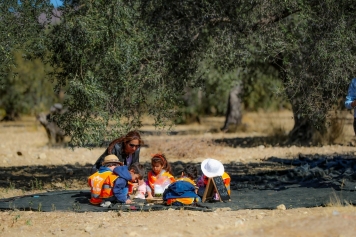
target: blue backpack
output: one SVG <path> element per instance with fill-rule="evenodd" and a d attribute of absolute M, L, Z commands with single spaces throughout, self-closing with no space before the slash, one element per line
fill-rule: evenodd
<path fill-rule="evenodd" d="M 163 200 L 166 201 L 167 199 L 176 198 L 194 198 L 199 197 L 195 192 L 195 186 L 189 182 L 180 180 L 181 181 L 177 181 L 169 185 L 165 190 L 163 194 Z"/>

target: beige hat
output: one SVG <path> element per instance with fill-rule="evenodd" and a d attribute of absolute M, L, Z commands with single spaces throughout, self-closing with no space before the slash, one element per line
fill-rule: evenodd
<path fill-rule="evenodd" d="M 219 161 L 211 158 L 206 158 L 201 164 L 201 169 L 204 175 L 210 178 L 211 177 L 222 176 L 224 172 L 224 168 L 223 164 Z"/>
<path fill-rule="evenodd" d="M 120 163 L 118 164 L 122 165 L 122 162 L 120 162 L 117 156 L 112 154 L 107 156 L 106 156 L 103 161 L 102 164 L 103 165 L 107 164 L 108 163 Z"/>

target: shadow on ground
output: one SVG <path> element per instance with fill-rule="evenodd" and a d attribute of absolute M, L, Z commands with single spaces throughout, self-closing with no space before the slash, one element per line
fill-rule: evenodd
<path fill-rule="evenodd" d="M 232 183 L 231 188 L 234 190 L 245 188 L 254 189 L 282 189 L 291 184 L 297 184 L 308 187 L 331 187 L 336 190 L 346 189 L 351 190 L 355 190 L 355 185 L 349 187 L 349 183 L 356 183 L 356 159 L 354 155 L 300 155 L 294 158 L 269 157 L 257 163 L 250 163 L 232 162 L 224 165 L 226 171 L 231 177 Z M 37 189 L 59 189 L 82 188 L 87 187 L 87 179 L 90 174 L 91 164 L 86 165 L 36 166 L 0 167 L 0 188 L 13 188 L 22 189 L 27 191 Z M 171 164 L 174 175 L 178 177 L 185 165 L 190 164 L 195 165 L 201 175 L 200 163 L 186 163 L 178 161 Z M 150 168 L 150 163 L 143 163 L 148 171 Z"/>
<path fill-rule="evenodd" d="M 240 137 L 230 138 L 216 139 L 213 141 L 217 144 L 219 144 L 224 145 L 236 148 L 236 147 L 247 148 L 262 146 L 267 147 L 289 147 L 293 145 L 297 146 L 311 147 L 316 146 L 310 143 L 303 143 L 303 144 L 295 142 L 288 141 L 288 137 L 282 136 L 254 136 L 252 137 Z"/>
<path fill-rule="evenodd" d="M 231 201 L 226 203 L 201 203 L 194 207 L 186 207 L 192 209 L 210 211 L 216 208 L 223 208 L 227 207 L 232 210 L 243 209 L 273 209 L 280 204 L 284 204 L 287 208 L 325 206 L 332 202 L 342 204 L 352 205 L 356 203 L 356 157 L 349 155 L 335 155 L 331 156 L 319 155 L 304 155 L 290 159 L 278 157 L 271 157 L 257 163 L 246 163 L 232 162 L 228 164 L 224 164 L 226 172 L 231 175 Z M 79 166 L 66 165 L 62 166 L 44 166 L 0 167 L 0 188 L 17 188 L 27 190 L 43 190 L 43 194 L 9 198 L 0 200 L 0 209 L 14 209 L 15 204 L 24 210 L 33 209 L 33 204 L 41 206 L 42 211 L 53 211 L 53 204 L 56 210 L 87 211 L 107 211 L 111 208 L 130 211 L 135 210 L 160 210 L 168 208 L 163 205 L 150 205 L 138 200 L 136 205 L 121 205 L 117 204 L 107 209 L 93 206 L 88 203 L 89 190 L 86 183 L 92 165 Z M 180 162 L 171 163 L 175 176 L 179 175 L 186 163 Z M 196 166 L 201 174 L 199 163 L 189 163 Z M 146 169 L 150 169 L 150 164 L 145 162 Z"/>

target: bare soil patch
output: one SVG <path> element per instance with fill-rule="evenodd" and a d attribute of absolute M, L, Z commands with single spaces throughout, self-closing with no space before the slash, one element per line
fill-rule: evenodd
<path fill-rule="evenodd" d="M 48 212 L 12 211 L 0 212 L 0 232 L 7 236 L 45 236 L 52 235 L 80 236 L 113 234 L 127 236 L 193 236 L 198 235 L 219 236 L 354 236 L 356 228 L 353 224 L 356 220 L 355 207 L 351 205 L 345 206 L 336 199 L 330 203 L 330 207 L 260 210 L 246 210 L 230 211 L 223 209 L 211 213 L 181 210 L 172 210 L 149 212 L 116 212 L 96 213 Z M 155 130 L 148 120 L 142 130 L 146 146 L 141 149 L 140 162 L 148 162 L 152 153 L 161 152 L 166 154 L 170 162 L 189 162 L 198 163 L 208 157 L 219 159 L 224 163 L 237 162 L 248 165 L 252 163 L 256 164 L 271 157 L 286 159 L 293 159 L 301 155 L 305 156 L 319 154 L 331 155 L 336 154 L 354 156 L 356 151 L 352 126 L 352 115 L 346 112 L 343 118 L 343 136 L 332 145 L 308 146 L 303 147 L 285 144 L 277 139 L 276 134 L 280 137 L 292 129 L 293 123 L 291 111 L 275 113 L 247 113 L 243 120 L 245 125 L 233 133 L 223 133 L 218 130 L 223 125 L 223 118 L 203 118 L 201 124 L 178 126 L 169 134 Z M 0 198 L 4 198 L 56 190 L 87 189 L 86 180 L 90 167 L 106 148 L 100 147 L 91 149 L 77 148 L 73 150 L 63 147 L 49 147 L 45 131 L 34 118 L 28 117 L 19 122 L 0 123 Z"/>

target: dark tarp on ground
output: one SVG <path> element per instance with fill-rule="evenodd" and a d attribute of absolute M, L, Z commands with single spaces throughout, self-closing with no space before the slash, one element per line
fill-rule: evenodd
<path fill-rule="evenodd" d="M 338 190 L 334 190 L 330 188 L 311 188 L 296 186 L 281 190 L 248 190 L 232 191 L 231 196 L 231 201 L 227 202 L 201 203 L 197 206 L 185 206 L 184 210 L 212 211 L 218 208 L 229 208 L 229 210 L 250 209 L 275 209 L 279 204 L 284 204 L 287 209 L 302 207 L 311 207 L 324 206 L 329 203 L 356 204 L 356 192 L 352 191 Z M 130 211 L 144 211 L 165 210 L 169 208 L 179 209 L 182 207 L 172 207 L 159 204 L 149 204 L 142 200 L 135 200 L 135 204 L 127 205 L 122 205 L 116 204 L 112 207 L 106 208 L 91 205 L 88 201 L 88 197 L 90 196 L 90 192 L 86 190 L 76 190 L 72 191 L 62 191 L 50 192 L 33 195 L 16 197 L 0 200 L 0 210 L 27 210 L 48 212 L 53 211 L 64 211 L 85 212 L 92 211 L 97 212 L 113 210 Z"/>
<path fill-rule="evenodd" d="M 275 209 L 279 204 L 284 204 L 286 208 L 311 207 L 324 206 L 330 204 L 356 204 L 356 158 L 352 155 L 336 155 L 332 156 L 314 155 L 300 156 L 294 159 L 287 159 L 272 157 L 258 163 L 250 163 L 246 164 L 235 162 L 224 164 L 226 172 L 231 175 L 231 201 L 227 202 L 201 203 L 196 206 L 185 206 L 184 209 L 204 211 L 212 211 L 218 208 L 228 208 L 232 210 L 247 209 Z M 11 210 L 16 209 L 21 210 L 48 211 L 74 211 L 78 212 L 119 210 L 126 211 L 147 211 L 162 210 L 170 208 L 181 209 L 181 207 L 172 207 L 159 204 L 149 205 L 143 200 L 135 200 L 135 204 L 129 205 L 116 205 L 106 208 L 90 205 L 88 201 L 89 190 L 75 190 L 71 191 L 56 191 L 33 195 L 0 199 L 0 210 Z M 176 174 L 180 173 L 184 163 L 175 161 L 172 166 Z M 149 163 L 145 164 L 149 169 Z M 199 164 L 195 164 L 199 170 Z"/>

